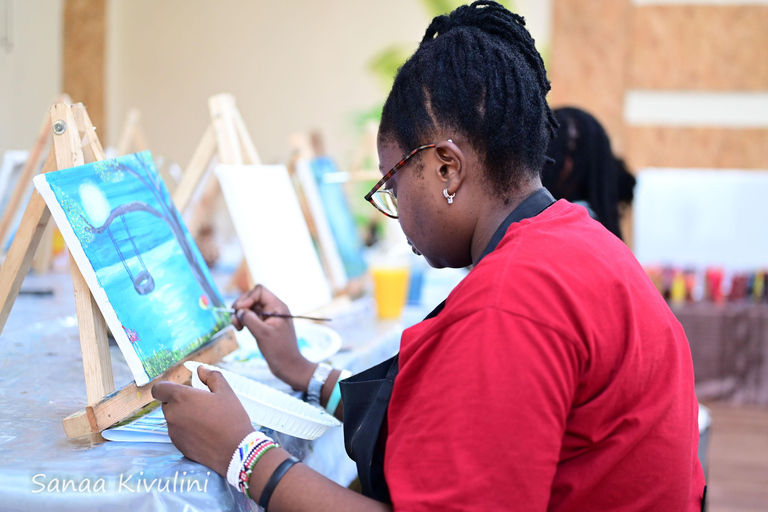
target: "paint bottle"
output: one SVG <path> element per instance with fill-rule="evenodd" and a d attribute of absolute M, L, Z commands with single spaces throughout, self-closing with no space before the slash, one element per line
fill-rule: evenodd
<path fill-rule="evenodd" d="M 670 302 L 675 305 L 681 305 L 686 302 L 687 290 L 685 276 L 683 272 L 678 270 L 674 273 L 670 287 Z"/>

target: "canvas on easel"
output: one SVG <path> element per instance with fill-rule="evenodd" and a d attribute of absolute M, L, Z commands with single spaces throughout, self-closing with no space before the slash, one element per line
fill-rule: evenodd
<path fill-rule="evenodd" d="M 18 180 L 29 157 L 29 152 L 25 150 L 5 150 L 2 155 L 2 160 L 0 163 L 0 217 L 6 209 L 12 196 L 13 191 Z"/>
<path fill-rule="evenodd" d="M 2 163 L 0 163 L 0 218 L 2 218 L 9 209 L 14 197 L 14 193 L 21 193 L 23 197 L 28 197 L 31 191 L 32 185 L 30 180 L 24 190 L 20 191 L 16 191 L 17 185 L 22 175 L 24 167 L 29 159 L 29 152 L 25 150 L 6 150 L 3 154 Z M 18 207 L 13 213 L 9 213 L 9 223 L 7 231 L 10 235 L 4 238 L 12 239 L 12 235 L 17 228 L 23 213 Z M 6 252 L 11 240 L 2 242 L 2 253 Z"/>
<path fill-rule="evenodd" d="M 310 167 L 322 204 L 347 275 L 349 279 L 358 278 L 366 273 L 367 267 L 362 255 L 363 245 L 362 240 L 355 224 L 343 186 L 349 175 L 345 173 L 340 172 L 331 158 L 318 155 L 309 162 Z"/>
<path fill-rule="evenodd" d="M 254 279 L 266 286 L 286 303 L 294 314 L 306 314 L 328 305 L 332 299 L 331 290 L 314 246 L 286 167 L 281 165 L 238 166 L 230 165 L 218 165 L 216 172 L 249 269 Z"/>
<path fill-rule="evenodd" d="M 204 344 L 230 323 L 229 314 L 216 308 L 224 308 L 224 303 L 202 258 L 156 170 L 149 151 L 39 175 L 33 181 L 46 202 L 64 238 L 131 370 L 138 386 L 143 385 Z"/>
<path fill-rule="evenodd" d="M 297 196 L 308 228 L 322 265 L 335 295 L 342 293 L 349 281 L 341 256 L 334 238 L 329 220 L 326 215 L 321 197 L 309 163 L 313 157 L 309 139 L 304 133 L 296 133 L 291 136 L 291 145 L 293 149 L 293 156 L 289 169 Z"/>
<path fill-rule="evenodd" d="M 179 210 L 185 217 L 189 231 L 201 245 L 206 245 L 208 254 L 218 252 L 217 247 L 211 247 L 214 232 L 211 220 L 214 216 L 221 196 L 218 180 L 209 178 L 210 173 L 217 163 L 232 164 L 260 164 L 260 159 L 236 104 L 234 96 L 226 93 L 212 95 L 208 100 L 210 120 L 190 160 L 173 192 L 173 198 Z M 243 260 L 233 276 L 230 284 L 242 291 L 250 289 L 255 284 Z"/>
<path fill-rule="evenodd" d="M 190 373 L 181 363 L 190 359 L 212 363 L 236 349 L 237 343 L 231 326 L 220 332 L 211 341 L 185 357 L 174 353 L 172 360 L 160 361 L 165 369 L 154 381 L 139 386 L 135 381 L 115 391 L 111 358 L 107 337 L 107 326 L 99 304 L 92 291 L 87 280 L 73 256 L 70 267 L 72 275 L 88 406 L 62 420 L 66 435 L 71 438 L 99 432 L 130 416 L 153 400 L 151 393 L 153 382 L 164 380 L 183 382 L 189 379 Z M 50 119 L 53 135 L 53 146 L 43 169 L 44 173 L 90 164 L 104 159 L 104 153 L 83 104 L 69 105 L 60 102 L 51 108 Z M 17 233 L 0 271 L 0 333 L 7 320 L 38 246 L 51 218 L 51 213 L 42 195 L 33 191 Z M 140 270 L 130 279 L 130 290 L 147 292 L 162 280 L 157 271 L 151 280 Z M 74 223 L 87 221 L 94 229 L 90 234 L 97 236 L 99 229 L 90 222 L 105 213 L 104 200 L 100 206 L 89 206 L 90 212 L 83 212 Z M 107 222 L 111 215 L 113 220 L 128 211 L 118 213 L 112 210 L 107 202 Z M 131 334 L 113 322 L 109 324 L 116 333 L 123 331 L 128 338 Z M 107 180 L 117 177 L 103 168 Z M 85 196 L 89 194 L 87 184 L 83 182 Z M 139 253 L 139 249 L 129 242 L 129 246 Z M 100 292 L 96 286 L 93 291 L 97 296 Z M 201 308 L 206 306 L 200 297 Z M 56 217 L 63 218 L 61 211 Z M 76 243 L 69 248 L 76 249 Z"/>
<path fill-rule="evenodd" d="M 221 195 L 219 180 L 207 178 L 208 170 L 215 168 L 217 164 L 257 166 L 261 161 L 242 117 L 231 94 L 217 94 L 209 98 L 208 103 L 211 121 L 204 133 L 174 193 L 174 200 L 181 211 L 185 211 L 185 205 L 191 205 L 186 214 L 188 229 L 196 237 L 212 216 L 218 199 Z M 333 281 L 333 275 L 324 248 L 325 246 L 317 233 L 317 228 L 309 212 L 304 212 L 306 226 L 319 249 L 321 264 L 328 280 Z M 243 292 L 253 287 L 256 282 L 248 265 L 245 257 L 233 276 L 231 284 Z M 342 266 L 337 254 L 338 268 Z M 238 221 L 230 216 L 234 225 Z M 242 246 L 246 245 L 238 234 Z M 235 225 L 236 232 L 240 232 Z"/>
<path fill-rule="evenodd" d="M 187 227 L 194 238 L 211 218 L 217 198 L 221 195 L 218 180 L 208 178 L 208 171 L 213 169 L 217 163 L 235 165 L 246 164 L 259 165 L 261 161 L 235 102 L 234 95 L 223 93 L 212 96 L 207 100 L 211 120 L 199 142 L 188 165 L 185 169 L 183 175 L 174 192 L 173 199 L 180 211 L 188 217 Z"/>
<path fill-rule="evenodd" d="M 316 228 L 313 235 L 325 269 L 333 286 L 335 295 L 340 296 L 348 295 L 353 297 L 363 293 L 364 282 L 367 266 L 363 257 L 363 243 L 350 210 L 344 187 L 350 179 L 350 173 L 340 172 L 332 160 L 324 154 L 322 138 L 317 131 L 310 136 L 300 133 L 292 134 L 291 141 L 295 155 L 291 169 L 298 195 L 304 199 L 303 207 L 308 224 L 312 223 Z"/>
<path fill-rule="evenodd" d="M 182 212 L 186 205 L 190 205 L 187 224 L 191 233 L 196 236 L 212 216 L 217 198 L 221 195 L 220 180 L 207 180 L 207 171 L 217 165 L 242 166 L 246 169 L 258 169 L 261 161 L 232 94 L 217 94 L 208 99 L 211 122 L 204 133 L 182 178 L 174 192 L 174 201 Z M 303 224 L 303 231 L 308 230 L 320 248 L 316 251 L 310 242 L 310 254 L 314 252 L 315 257 L 309 257 L 311 272 L 311 291 L 308 298 L 299 298 L 297 306 L 304 304 L 313 304 L 317 307 L 326 307 L 330 301 L 325 290 L 329 289 L 328 281 L 333 278 L 323 250 L 323 243 L 317 235 L 317 228 L 310 215 Z M 263 275 L 265 266 L 252 256 L 249 260 L 247 253 L 254 249 L 246 239 L 253 238 L 234 213 L 228 197 L 223 194 L 245 257 L 232 280 L 241 291 L 252 288 L 256 282 L 265 282 L 254 274 Z M 323 271 L 323 278 L 319 281 L 314 271 L 318 253 L 323 257 L 319 260 Z M 338 266 L 343 274 L 342 262 L 337 254 Z M 296 201 L 295 191 L 289 197 Z M 283 183 L 281 177 L 277 177 L 278 182 Z M 285 169 L 282 165 L 273 168 Z M 268 189 L 257 193 L 268 193 Z M 262 243 L 258 248 L 265 250 Z M 248 203 L 247 199 L 243 199 L 243 204 Z M 196 195 L 199 199 L 192 201 Z M 252 178 L 244 175 L 244 179 Z M 328 230 L 328 237 L 332 236 Z"/>

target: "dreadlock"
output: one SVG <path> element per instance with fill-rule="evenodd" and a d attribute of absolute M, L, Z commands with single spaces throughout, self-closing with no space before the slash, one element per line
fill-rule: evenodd
<path fill-rule="evenodd" d="M 613 154 L 608 136 L 601 124 L 590 114 L 577 108 L 567 107 L 554 110 L 554 114 L 559 124 L 558 131 L 548 150 L 548 156 L 552 158 L 545 166 L 542 172 L 542 184 L 558 199 L 563 198 L 573 202 L 586 202 L 595 214 L 597 220 L 618 237 L 622 238 L 619 219 L 619 202 L 631 203 L 635 179 L 622 161 L 616 158 Z"/>
<path fill-rule="evenodd" d="M 481 0 L 458 8 L 450 14 L 436 17 L 429 26 L 417 50 L 399 70 L 382 112 L 379 137 L 395 142 L 405 150 L 430 142 L 440 128 L 454 130 L 467 139 L 484 164 L 489 184 L 503 197 L 513 188 L 538 175 L 544 163 L 548 143 L 556 131 L 557 123 L 544 98 L 550 88 L 542 60 L 521 16 L 512 13 L 494 1 Z"/>

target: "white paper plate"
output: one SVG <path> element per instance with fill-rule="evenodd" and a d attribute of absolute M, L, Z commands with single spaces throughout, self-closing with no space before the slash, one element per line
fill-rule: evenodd
<path fill-rule="evenodd" d="M 302 322 L 296 321 L 295 328 L 299 350 L 304 357 L 310 361 L 319 363 L 327 360 L 338 352 L 342 345 L 341 336 L 332 328 L 312 322 Z M 226 361 L 245 362 L 253 360 L 265 361 L 253 337 L 246 328 L 236 333 L 241 349 L 231 354 L 225 359 Z"/>
<path fill-rule="evenodd" d="M 188 361 L 183 364 L 192 372 L 192 386 L 199 389 L 208 389 L 200 380 L 197 373 L 198 366 L 202 366 L 208 369 L 220 371 L 235 392 L 246 410 L 252 422 L 285 434 L 300 438 L 311 440 L 318 438 L 325 432 L 328 427 L 337 427 L 342 425 L 337 419 L 323 411 L 287 394 L 247 378 L 217 367 L 193 361 Z"/>

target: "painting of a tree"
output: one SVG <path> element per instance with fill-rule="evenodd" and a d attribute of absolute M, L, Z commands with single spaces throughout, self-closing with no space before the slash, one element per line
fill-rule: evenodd
<path fill-rule="evenodd" d="M 34 180 L 36 186 L 45 199 L 106 320 L 139 384 L 146 382 L 203 344 L 229 323 L 229 315 L 219 310 L 224 304 L 200 253 L 156 170 L 149 151 L 41 175 Z"/>

